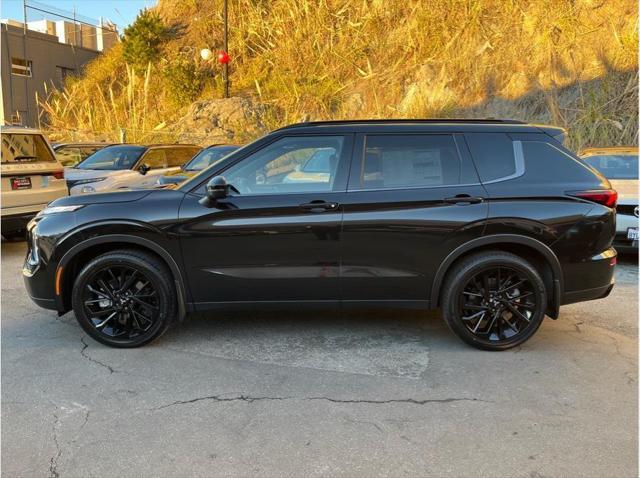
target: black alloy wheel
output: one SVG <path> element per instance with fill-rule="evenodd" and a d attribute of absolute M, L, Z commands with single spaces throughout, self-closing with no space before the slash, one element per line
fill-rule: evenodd
<path fill-rule="evenodd" d="M 513 254 L 500 252 L 491 252 L 480 255 L 470 256 L 457 265 L 448 277 L 443 302 L 443 312 L 448 324 L 456 334 L 466 342 L 479 348 L 490 350 L 502 350 L 516 346 L 527 340 L 535 333 L 542 321 L 546 307 L 546 291 L 539 273 L 529 262 Z"/>
<path fill-rule="evenodd" d="M 80 273 L 74 286 L 72 301 L 74 310 L 79 323 L 87 333 L 100 342 L 114 347 L 135 347 L 147 343 L 161 335 L 167 328 L 175 314 L 176 305 L 175 293 L 168 270 L 156 257 L 142 252 L 127 250 L 104 254 L 87 264 Z"/>

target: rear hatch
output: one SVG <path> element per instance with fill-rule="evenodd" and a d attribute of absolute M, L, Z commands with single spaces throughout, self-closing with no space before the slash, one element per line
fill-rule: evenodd
<path fill-rule="evenodd" d="M 1 177 L 2 209 L 45 204 L 63 195 L 66 189 L 63 177 L 63 168 L 57 161 L 52 151 L 44 138 L 41 134 L 27 133 L 9 133 L 2 132 L 1 139 Z"/>

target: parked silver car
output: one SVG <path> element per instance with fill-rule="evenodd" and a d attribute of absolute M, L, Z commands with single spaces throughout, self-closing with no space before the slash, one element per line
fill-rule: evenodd
<path fill-rule="evenodd" d="M 174 144 L 166 145 L 146 145 L 120 144 L 103 148 L 87 158 L 74 167 L 65 169 L 65 178 L 71 195 L 99 192 L 104 192 L 127 188 L 149 187 L 155 185 L 159 176 L 180 170 L 180 167 L 201 150 L 199 146 Z"/>
<path fill-rule="evenodd" d="M 616 227 L 616 234 L 614 246 L 619 252 L 638 252 L 639 203 L 638 158 L 638 147 L 613 147 L 611 148 L 590 148 L 582 151 L 581 156 L 585 162 L 597 169 L 610 181 L 613 187 L 618 193 Z"/>

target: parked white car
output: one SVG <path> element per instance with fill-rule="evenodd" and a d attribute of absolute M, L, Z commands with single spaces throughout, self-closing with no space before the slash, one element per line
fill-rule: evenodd
<path fill-rule="evenodd" d="M 74 167 L 65 169 L 65 178 L 71 195 L 112 191 L 120 189 L 152 187 L 156 185 L 158 177 L 179 170 L 182 165 L 190 160 L 202 148 L 192 145 L 144 145 L 120 144 L 106 147 L 98 151 L 81 162 Z"/>
<path fill-rule="evenodd" d="M 8 239 L 23 236 L 27 223 L 50 202 L 58 198 L 69 195 L 63 175 L 63 167 L 56 159 L 54 152 L 44 136 L 39 130 L 13 126 L 2 126 L 0 130 L 1 136 L 1 234 Z"/>
<path fill-rule="evenodd" d="M 614 246 L 619 252 L 638 252 L 639 208 L 639 176 L 638 148 L 632 147 L 617 147 L 613 148 L 590 148 L 582 151 L 581 156 L 585 162 L 597 169 L 611 182 L 612 186 L 618 193 L 616 228 L 616 234 Z"/>

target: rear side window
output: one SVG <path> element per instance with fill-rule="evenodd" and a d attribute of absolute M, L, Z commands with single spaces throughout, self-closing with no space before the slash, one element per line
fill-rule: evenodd
<path fill-rule="evenodd" d="M 430 187 L 472 183 L 478 181 L 468 167 L 463 167 L 453 136 L 449 135 L 367 135 L 365 144 L 364 159 L 361 167 L 360 184 L 363 189 L 393 189 L 409 187 Z"/>
<path fill-rule="evenodd" d="M 508 135 L 504 133 L 466 133 L 465 138 L 468 144 L 477 169 L 482 182 L 485 183 L 510 177 L 516 175 L 516 163 L 514 149 L 514 144 Z"/>
<path fill-rule="evenodd" d="M 2 164 L 10 163 L 35 162 L 54 162 L 55 158 L 49 149 L 43 137 L 37 134 L 22 134 L 2 133 L 1 137 L 2 143 L 1 150 Z"/>

